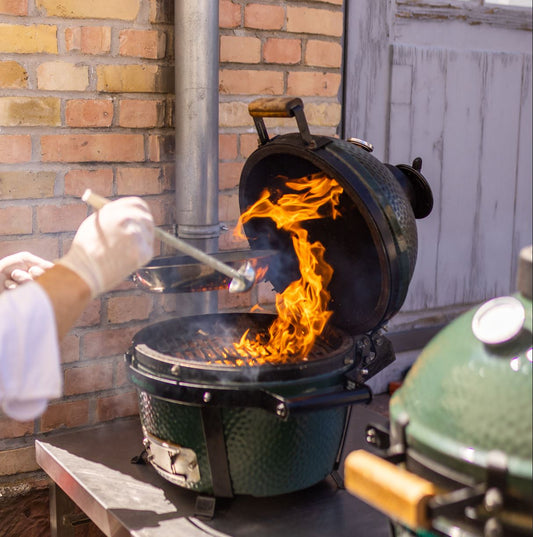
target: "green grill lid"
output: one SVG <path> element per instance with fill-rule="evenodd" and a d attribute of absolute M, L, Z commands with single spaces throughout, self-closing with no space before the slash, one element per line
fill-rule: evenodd
<path fill-rule="evenodd" d="M 530 499 L 532 495 L 532 314 L 531 289 L 531 248 L 522 251 L 518 278 L 520 292 L 510 297 L 502 297 L 489 301 L 459 317 L 436 336 L 426 347 L 410 371 L 402 387 L 393 396 L 390 407 L 391 420 L 394 425 L 408 416 L 408 423 L 406 431 L 408 448 L 447 468 L 481 479 L 487 466 L 488 453 L 495 450 L 503 452 L 507 458 L 510 489 Z M 529 288 L 523 285 L 520 281 L 529 282 Z"/>

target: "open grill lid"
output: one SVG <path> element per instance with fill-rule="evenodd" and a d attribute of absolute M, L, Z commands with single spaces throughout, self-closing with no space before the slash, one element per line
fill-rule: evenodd
<path fill-rule="evenodd" d="M 241 176 L 239 190 L 240 209 L 242 213 L 257 200 L 265 188 L 279 191 L 285 189 L 285 181 L 321 172 L 336 180 L 344 189 L 340 202 L 341 217 L 316 220 L 305 224 L 311 241 L 320 241 L 326 249 L 325 259 L 334 269 L 333 278 L 328 288 L 331 294 L 330 308 L 333 312 L 331 323 L 353 334 L 359 334 L 379 328 L 398 311 L 404 302 L 416 262 L 417 250 L 417 235 L 415 218 L 423 218 L 431 212 L 433 201 L 431 190 L 421 173 L 421 159 L 416 159 L 412 166 L 383 164 L 369 153 L 367 146 L 360 142 L 352 143 L 329 137 L 311 135 L 303 111 L 303 102 L 297 98 L 261 99 L 250 103 L 249 110 L 254 119 L 260 140 L 259 148 L 246 160 Z M 299 278 L 298 262 L 289 236 L 268 219 L 254 218 L 244 225 L 245 231 L 252 249 L 276 249 L 282 252 L 275 264 L 270 266 L 267 277 L 277 292 L 282 292 L 289 283 Z M 294 116 L 300 132 L 269 138 L 263 121 L 263 117 L 287 117 Z"/>

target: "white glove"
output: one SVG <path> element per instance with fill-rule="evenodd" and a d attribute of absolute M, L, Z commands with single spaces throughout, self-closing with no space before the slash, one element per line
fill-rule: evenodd
<path fill-rule="evenodd" d="M 131 273 L 140 267 L 153 257 L 154 225 L 151 213 L 147 205 L 142 199 L 135 197 L 127 197 L 109 203 L 83 221 L 76 234 L 69 252 L 57 262 L 77 273 L 90 287 L 93 298 L 115 287 Z"/>
<path fill-rule="evenodd" d="M 53 266 L 51 262 L 41 258 L 28 252 L 24 251 L 6 257 L 0 260 L 0 293 L 5 289 L 10 289 L 15 287 L 19 284 L 33 279 L 42 274 L 44 270 Z"/>

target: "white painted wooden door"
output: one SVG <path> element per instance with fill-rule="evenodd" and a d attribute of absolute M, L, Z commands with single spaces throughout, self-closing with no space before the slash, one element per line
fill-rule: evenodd
<path fill-rule="evenodd" d="M 417 311 L 478 302 L 515 291 L 516 264 L 519 248 L 532 243 L 532 110 L 531 9 L 483 6 L 481 1 L 435 0 L 346 0 L 347 40 L 345 67 L 343 137 L 355 136 L 374 143 L 377 157 L 393 164 L 407 163 L 419 156 L 423 159 L 422 171 L 431 185 L 435 199 L 433 214 L 419 222 L 419 249 L 417 267 L 402 311 Z"/>

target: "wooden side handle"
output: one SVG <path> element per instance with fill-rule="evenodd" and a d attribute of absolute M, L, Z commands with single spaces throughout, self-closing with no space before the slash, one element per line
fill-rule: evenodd
<path fill-rule="evenodd" d="M 390 517 L 413 529 L 420 528 L 430 529 L 430 522 L 427 516 L 427 502 L 438 493 L 434 484 L 364 450 L 358 450 L 349 454 L 345 462 L 345 483 L 347 490 Z"/>
<path fill-rule="evenodd" d="M 277 98 L 263 98 L 257 99 L 251 102 L 248 107 L 249 112 L 252 117 L 291 117 L 295 114 L 291 111 L 295 108 L 300 106 L 303 110 L 303 103 L 300 98 L 286 97 L 281 97 Z"/>

